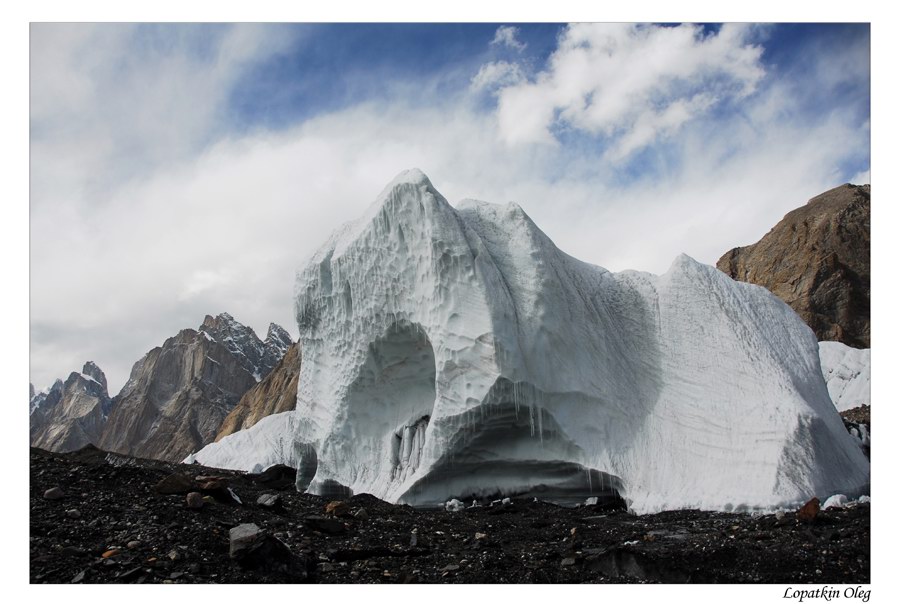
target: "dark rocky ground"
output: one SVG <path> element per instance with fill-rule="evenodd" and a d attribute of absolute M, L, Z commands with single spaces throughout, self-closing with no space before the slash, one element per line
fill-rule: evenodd
<path fill-rule="evenodd" d="M 293 491 L 289 469 L 264 476 L 110 455 L 95 449 L 60 455 L 32 448 L 30 456 L 30 577 L 32 583 L 273 583 L 296 582 L 341 583 L 549 583 L 565 582 L 824 583 L 868 583 L 870 579 L 870 512 L 868 504 L 822 511 L 810 522 L 800 521 L 794 512 L 781 517 L 687 511 L 635 516 L 622 510 L 598 507 L 564 508 L 542 502 L 515 500 L 510 504 L 452 512 L 395 506 L 365 495 L 356 496 L 326 512 L 329 500 Z M 230 556 L 230 529 L 244 523 L 255 523 L 261 531 L 244 541 L 248 547 Z M 207 497 L 201 509 L 190 509 L 185 492 L 191 490 Z M 256 502 L 261 494 L 279 494 L 282 504 L 269 509 Z M 44 497 L 52 487 L 63 491 L 59 500 Z M 171 494 L 160 493 L 157 484 L 166 480 Z M 243 501 L 240 505 L 229 495 L 228 487 Z"/>

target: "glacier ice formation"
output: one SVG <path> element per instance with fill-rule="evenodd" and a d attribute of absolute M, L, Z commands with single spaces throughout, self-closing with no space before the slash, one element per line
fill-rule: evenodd
<path fill-rule="evenodd" d="M 823 373 L 829 393 L 838 411 L 845 411 L 863 405 L 870 405 L 871 393 L 871 349 L 858 349 L 850 347 L 840 342 L 824 341 L 819 343 L 819 354 Z"/>
<path fill-rule="evenodd" d="M 363 217 L 338 229 L 297 275 L 295 306 L 303 355 L 296 410 L 271 416 L 188 457 L 206 465 L 248 470 L 279 462 L 299 467 L 298 487 L 314 493 L 366 492 L 390 501 L 432 506 L 450 500 L 515 494 L 562 500 L 619 493 L 636 513 L 683 508 L 722 510 L 770 508 L 838 492 L 852 494 L 868 490 L 869 463 L 842 425 L 822 378 L 815 335 L 787 305 L 761 287 L 739 282 L 682 254 L 662 276 L 633 271 L 614 273 L 562 253 L 518 206 L 465 201 L 452 208 L 420 170 L 409 170 L 390 183 Z"/>

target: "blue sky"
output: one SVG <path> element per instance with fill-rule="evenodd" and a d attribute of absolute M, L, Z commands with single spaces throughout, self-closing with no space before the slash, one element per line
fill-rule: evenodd
<path fill-rule="evenodd" d="M 197 327 L 204 315 L 227 311 L 262 334 L 271 320 L 297 335 L 290 309 L 294 272 L 335 227 L 359 215 L 387 182 L 403 169 L 420 167 L 452 204 L 466 197 L 520 204 L 564 251 L 612 270 L 637 269 L 661 274 L 681 251 L 710 264 L 730 248 L 755 242 L 788 211 L 843 181 L 868 182 L 870 100 L 869 25 L 496 24 L 377 24 L 218 25 L 36 24 L 31 27 L 31 375 L 38 388 L 94 359 L 108 374 L 113 393 L 123 384 L 133 361 L 183 327 Z"/>

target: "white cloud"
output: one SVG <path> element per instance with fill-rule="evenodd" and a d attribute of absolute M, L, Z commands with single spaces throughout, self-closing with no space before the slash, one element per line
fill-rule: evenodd
<path fill-rule="evenodd" d="M 870 170 L 865 170 L 858 173 L 851 177 L 849 181 L 850 183 L 859 185 L 864 184 L 871 184 L 871 177 Z"/>
<path fill-rule="evenodd" d="M 614 146 L 612 157 L 621 158 L 653 142 L 660 136 L 669 135 L 713 105 L 726 99 L 739 99 L 751 94 L 764 74 L 760 61 L 762 48 L 746 43 L 746 26 L 726 24 L 716 34 L 704 34 L 700 26 L 684 25 L 673 27 L 627 24 L 575 24 L 565 29 L 547 67 L 531 81 L 512 84 L 499 91 L 498 118 L 503 139 L 510 144 L 548 142 L 552 139 L 551 129 L 557 122 L 608 139 Z"/>
<path fill-rule="evenodd" d="M 525 76 L 518 64 L 500 61 L 483 64 L 471 81 L 470 89 L 476 92 L 484 90 L 515 85 L 525 80 Z"/>
<path fill-rule="evenodd" d="M 496 31 L 493 39 L 491 40 L 490 45 L 495 46 L 504 46 L 520 52 L 524 51 L 528 45 L 518 40 L 519 28 L 512 26 L 500 26 Z"/>
<path fill-rule="evenodd" d="M 261 333 L 274 320 L 296 335 L 291 302 L 295 271 L 341 222 L 358 217 L 395 173 L 410 167 L 421 167 L 453 204 L 466 196 L 497 202 L 517 201 L 564 251 L 616 271 L 631 268 L 662 273 L 680 251 L 710 264 L 731 247 L 756 242 L 783 214 L 846 178 L 839 168 L 847 154 L 867 147 L 868 133 L 849 112 L 834 111 L 811 126 L 791 117 L 791 93 L 769 86 L 746 100 L 741 113 L 722 121 L 695 120 L 689 129 L 682 126 L 709 101 L 695 91 L 637 115 L 631 133 L 617 139 L 622 154 L 664 135 L 677 153 L 677 161 L 657 160 L 664 166 L 650 176 L 622 179 L 616 164 L 602 160 L 614 150 L 558 145 L 545 127 L 549 145 L 507 145 L 506 123 L 473 107 L 468 98 L 450 99 L 421 95 L 379 104 L 362 104 L 314 118 L 283 131 L 228 136 L 203 145 L 211 132 L 198 130 L 192 142 L 179 147 L 176 162 L 163 157 L 103 191 L 102 204 L 90 193 L 95 170 L 118 170 L 118 165 L 97 149 L 127 149 L 121 141 L 143 141 L 161 153 L 168 135 L 138 131 L 111 133 L 103 126 L 97 138 L 85 130 L 66 137 L 34 135 L 41 144 L 32 146 L 31 265 L 32 379 L 39 388 L 94 359 L 107 372 L 113 393 L 124 383 L 133 361 L 183 327 L 197 327 L 204 315 L 227 311 Z M 59 68 L 59 105 L 74 103 L 93 125 L 103 121 L 94 113 L 109 110 L 118 128 L 128 129 L 127 114 L 106 99 L 111 83 L 81 74 L 76 61 L 73 74 Z M 129 93 L 135 114 L 160 115 L 159 128 L 167 127 L 164 97 Z M 220 103 L 229 86 L 221 82 L 195 89 L 197 102 Z M 529 129 L 528 101 L 543 106 L 534 95 L 520 102 L 520 126 Z M 55 176 L 79 186 L 69 189 L 43 180 Z M 530 96 L 529 88 L 521 83 L 503 90 Z M 135 92 L 141 79 L 132 75 L 127 86 Z M 42 97 L 43 112 L 52 114 L 52 103 Z M 162 74 L 165 70 L 151 63 L 146 73 Z M 222 67 L 224 79 L 236 81 L 231 71 Z M 174 71 L 193 76 L 193 67 Z M 45 95 L 58 84 L 46 81 Z"/>

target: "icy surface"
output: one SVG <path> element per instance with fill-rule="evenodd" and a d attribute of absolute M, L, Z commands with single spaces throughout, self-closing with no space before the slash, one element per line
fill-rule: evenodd
<path fill-rule="evenodd" d="M 843 411 L 870 404 L 871 349 L 856 349 L 839 342 L 819 342 L 819 352 L 822 369 L 830 396 L 838 411 Z"/>
<path fill-rule="evenodd" d="M 362 218 L 337 230 L 296 277 L 296 312 L 303 358 L 296 411 L 271 416 L 190 456 L 203 464 L 247 470 L 278 463 L 302 467 L 297 487 L 323 494 L 339 487 L 413 505 L 442 505 L 450 499 L 515 495 L 576 501 L 618 492 L 636 513 L 686 507 L 719 510 L 775 508 L 837 493 L 860 494 L 868 489 L 869 464 L 841 422 L 823 381 L 815 336 L 788 306 L 761 287 L 739 282 L 682 254 L 662 276 L 632 271 L 615 273 L 579 261 L 560 251 L 518 206 L 464 201 L 454 210 L 420 171 L 411 169 L 392 181 Z"/>
<path fill-rule="evenodd" d="M 835 494 L 830 497 L 826 500 L 822 506 L 823 510 L 835 507 L 838 508 L 844 507 L 848 502 L 847 496 L 842 494 Z"/>

